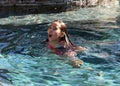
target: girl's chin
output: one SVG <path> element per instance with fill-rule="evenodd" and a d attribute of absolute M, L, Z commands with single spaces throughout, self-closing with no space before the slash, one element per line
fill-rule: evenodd
<path fill-rule="evenodd" d="M 57 41 L 59 40 L 49 38 L 50 43 L 52 41 Z"/>
<path fill-rule="evenodd" d="M 53 39 L 49 38 L 49 41 L 55 41 Z"/>

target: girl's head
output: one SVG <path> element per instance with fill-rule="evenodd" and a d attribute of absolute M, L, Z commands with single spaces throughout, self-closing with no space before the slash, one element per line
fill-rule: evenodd
<path fill-rule="evenodd" d="M 67 32 L 67 28 L 65 23 L 64 23 L 60 20 L 54 20 L 51 24 L 49 28 L 48 29 L 48 39 L 49 43 L 51 41 L 55 42 L 53 41 L 59 42 L 63 41 L 68 45 L 70 45 L 68 46 L 72 45 L 71 41 L 69 39 Z"/>
<path fill-rule="evenodd" d="M 62 38 L 64 38 L 67 31 L 65 30 L 67 29 L 65 23 L 63 23 L 63 22 L 59 20 L 54 20 L 56 21 L 53 21 L 48 29 L 48 40 L 51 41 L 61 41 Z"/>

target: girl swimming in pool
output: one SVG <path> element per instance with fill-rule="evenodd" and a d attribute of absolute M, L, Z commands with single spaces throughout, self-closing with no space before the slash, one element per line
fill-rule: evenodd
<path fill-rule="evenodd" d="M 53 21 L 49 27 L 47 33 L 48 31 L 48 35 L 47 44 L 49 49 L 53 51 L 53 53 L 54 53 L 61 56 L 65 56 L 69 57 L 69 59 L 71 63 L 74 67 L 78 67 L 83 63 L 80 59 L 76 59 L 76 52 L 80 51 L 84 51 L 87 49 L 85 48 L 80 46 L 76 46 L 71 42 L 67 33 L 67 28 L 65 24 L 66 23 L 64 23 L 60 20 L 56 20 L 54 21 Z"/>

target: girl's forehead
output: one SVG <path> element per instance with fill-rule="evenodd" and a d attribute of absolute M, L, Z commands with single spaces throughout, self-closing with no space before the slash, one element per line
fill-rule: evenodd
<path fill-rule="evenodd" d="M 52 26 L 56 26 L 60 27 L 61 26 L 60 23 L 56 22 L 54 22 L 50 25 Z"/>

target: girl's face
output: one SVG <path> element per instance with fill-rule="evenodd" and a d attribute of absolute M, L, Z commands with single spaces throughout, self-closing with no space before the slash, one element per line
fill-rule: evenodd
<path fill-rule="evenodd" d="M 48 29 L 48 37 L 49 41 L 59 41 L 60 37 L 62 37 L 62 32 L 60 28 L 62 26 L 57 22 L 53 22 Z"/>

